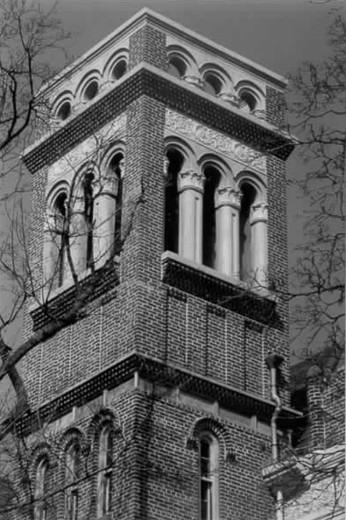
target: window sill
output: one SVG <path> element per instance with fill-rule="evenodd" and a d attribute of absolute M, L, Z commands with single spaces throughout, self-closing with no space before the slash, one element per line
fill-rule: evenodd
<path fill-rule="evenodd" d="M 246 283 L 236 279 L 231 278 L 222 274 L 211 268 L 186 259 L 170 251 L 166 251 L 162 256 L 162 281 L 167 284 L 180 290 L 198 297 L 221 307 L 228 309 L 256 320 L 265 323 L 272 319 L 275 312 L 277 297 L 266 288 L 262 287 L 253 287 Z"/>
<path fill-rule="evenodd" d="M 53 320 L 57 320 L 62 317 L 65 313 L 71 310 L 76 299 L 77 292 L 76 287 L 71 277 L 61 286 L 48 294 L 44 292 L 39 302 L 32 305 L 29 310 L 31 316 L 33 320 L 33 331 L 37 330 L 47 325 Z M 86 297 L 84 305 L 93 301 L 109 290 L 117 286 L 119 282 L 119 257 L 115 257 L 112 265 L 103 267 L 94 272 L 89 269 L 79 274 L 78 279 L 81 291 L 92 286 L 92 289 Z"/>

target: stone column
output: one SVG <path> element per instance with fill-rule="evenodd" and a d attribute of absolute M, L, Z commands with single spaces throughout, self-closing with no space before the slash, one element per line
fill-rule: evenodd
<path fill-rule="evenodd" d="M 94 218 L 93 243 L 95 268 L 99 267 L 105 263 L 114 253 L 115 225 L 117 216 L 116 211 L 116 197 L 118 193 L 119 181 L 118 175 L 114 171 L 110 171 L 101 177 L 95 198 L 94 205 Z M 122 176 L 123 163 L 123 159 L 119 164 L 120 173 Z"/>
<path fill-rule="evenodd" d="M 77 274 L 81 273 L 86 270 L 87 264 L 87 243 L 88 231 L 85 216 L 85 205 L 84 196 L 76 196 L 73 202 L 70 221 L 69 245 L 73 268 Z"/>
<path fill-rule="evenodd" d="M 251 265 L 254 278 L 255 284 L 264 287 L 268 286 L 267 285 L 268 257 L 267 238 L 268 204 L 264 202 L 260 202 L 252 205 L 250 212 L 251 238 Z"/>
<path fill-rule="evenodd" d="M 215 197 L 216 219 L 216 269 L 226 275 L 235 278 L 239 279 L 239 258 L 240 254 L 239 247 L 239 216 L 241 197 L 241 192 L 230 187 L 216 189 Z"/>
<path fill-rule="evenodd" d="M 186 170 L 178 174 L 179 211 L 179 254 L 184 257 L 195 262 L 202 263 L 203 217 L 203 196 L 205 177 L 203 173 L 192 170 Z"/>

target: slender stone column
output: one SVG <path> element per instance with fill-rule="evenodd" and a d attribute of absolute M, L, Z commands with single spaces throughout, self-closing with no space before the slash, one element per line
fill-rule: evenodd
<path fill-rule="evenodd" d="M 260 202 L 252 205 L 250 213 L 251 237 L 251 259 L 252 271 L 254 275 L 255 284 L 261 287 L 267 287 L 268 258 L 267 237 L 268 205 L 264 202 Z"/>
<path fill-rule="evenodd" d="M 87 264 L 87 242 L 88 232 L 85 217 L 85 205 L 84 196 L 76 196 L 73 203 L 70 222 L 69 245 L 73 268 L 77 274 L 81 273 L 86 270 Z"/>
<path fill-rule="evenodd" d="M 117 217 L 116 198 L 118 193 L 119 179 L 115 171 L 109 171 L 100 180 L 94 203 L 94 218 L 93 243 L 95 267 L 97 268 L 104 264 L 114 253 L 115 225 Z M 123 160 L 119 162 L 120 173 L 122 176 L 123 164 Z"/>
<path fill-rule="evenodd" d="M 179 211 L 179 254 L 190 260 L 200 263 L 202 262 L 203 218 L 203 194 L 205 177 L 203 173 L 192 170 L 186 170 L 178 174 Z"/>
<path fill-rule="evenodd" d="M 216 269 L 228 276 L 239 279 L 239 213 L 242 193 L 230 187 L 216 189 L 215 199 L 216 217 Z"/>

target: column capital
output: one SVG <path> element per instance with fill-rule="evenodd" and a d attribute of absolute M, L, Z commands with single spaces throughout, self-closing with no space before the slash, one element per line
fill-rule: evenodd
<path fill-rule="evenodd" d="M 250 224 L 253 224 L 257 222 L 267 222 L 268 218 L 268 204 L 265 202 L 258 202 L 260 203 L 256 203 L 251 206 L 250 215 Z"/>
<path fill-rule="evenodd" d="M 222 206 L 231 206 L 237 209 L 240 209 L 242 195 L 241 191 L 235 189 L 231 187 L 224 187 L 222 188 L 218 188 L 215 193 L 215 208 L 218 208 Z"/>
<path fill-rule="evenodd" d="M 197 172 L 193 170 L 185 170 L 178 173 L 178 191 L 179 193 L 187 189 L 195 190 L 203 193 L 205 181 L 205 175 L 201 172 Z"/>
<path fill-rule="evenodd" d="M 221 91 L 219 95 L 217 96 L 221 99 L 229 103 L 233 106 L 239 108 L 240 102 L 240 98 L 234 93 L 235 92 L 223 90 L 225 91 Z"/>
<path fill-rule="evenodd" d="M 182 79 L 186 81 L 188 83 L 198 88 L 202 88 L 201 89 L 204 87 L 204 83 L 203 79 L 196 75 L 184 75 Z"/>
<path fill-rule="evenodd" d="M 108 195 L 116 197 L 118 193 L 119 179 L 118 175 L 114 172 L 110 172 L 105 175 L 101 176 L 101 178 L 94 182 L 95 192 L 95 196 L 104 195 Z M 119 166 L 120 169 L 120 163 Z"/>

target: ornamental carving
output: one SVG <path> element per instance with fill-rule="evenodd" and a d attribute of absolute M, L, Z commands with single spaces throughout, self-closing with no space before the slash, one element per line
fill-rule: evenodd
<path fill-rule="evenodd" d="M 242 163 L 246 166 L 264 173 L 266 172 L 266 165 L 265 156 L 234 139 L 230 138 L 203 125 L 192 119 L 186 117 L 167 108 L 166 113 L 166 124 L 168 128 L 199 143 L 203 144 L 232 158 Z"/>
<path fill-rule="evenodd" d="M 216 208 L 227 205 L 240 209 L 242 194 L 239 190 L 237 190 L 231 187 L 224 187 L 216 190 L 215 197 L 215 206 Z"/>
<path fill-rule="evenodd" d="M 205 180 L 205 177 L 203 173 L 192 170 L 186 170 L 179 173 L 178 178 L 178 192 L 188 189 L 196 190 L 202 192 L 203 192 Z"/>

